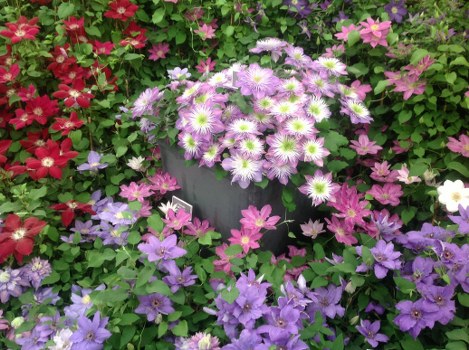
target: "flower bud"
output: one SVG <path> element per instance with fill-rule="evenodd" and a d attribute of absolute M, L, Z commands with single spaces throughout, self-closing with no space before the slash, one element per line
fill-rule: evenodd
<path fill-rule="evenodd" d="M 11 322 L 11 326 L 16 329 L 17 328 L 18 328 L 24 323 L 25 319 L 22 317 L 18 317 L 14 318 Z"/>
<path fill-rule="evenodd" d="M 358 323 L 359 319 L 359 316 L 357 315 L 353 317 L 350 320 L 350 325 L 352 325 L 352 326 Z"/>
<path fill-rule="evenodd" d="M 353 282 L 348 282 L 345 288 L 345 291 L 350 294 L 354 293 L 356 289 L 356 287 L 351 283 Z"/>

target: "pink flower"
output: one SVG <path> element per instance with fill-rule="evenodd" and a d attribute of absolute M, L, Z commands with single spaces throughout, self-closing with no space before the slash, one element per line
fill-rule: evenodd
<path fill-rule="evenodd" d="M 145 200 L 146 201 L 141 202 L 142 204 L 140 209 L 136 215 L 139 218 L 144 217 L 148 217 L 152 215 L 151 209 L 153 208 L 149 201 Z"/>
<path fill-rule="evenodd" d="M 387 161 L 385 161 L 381 163 L 375 162 L 374 167 L 371 168 L 372 171 L 371 178 L 379 182 L 392 182 L 396 181 L 397 177 L 397 172 L 394 170 L 391 171 L 389 168 L 390 166 Z"/>
<path fill-rule="evenodd" d="M 355 80 L 351 85 L 350 89 L 351 87 L 352 92 L 356 93 L 359 99 L 363 101 L 366 97 L 366 93 L 372 91 L 372 89 L 370 85 L 368 84 L 360 84 L 362 83 L 358 80 Z"/>
<path fill-rule="evenodd" d="M 408 100 L 413 94 L 418 95 L 423 94 L 425 90 L 426 85 L 425 81 L 418 80 L 418 76 L 403 75 L 400 80 L 394 82 L 395 85 L 394 92 L 404 92 L 403 96 L 404 100 Z"/>
<path fill-rule="evenodd" d="M 96 40 L 96 41 L 93 42 L 93 46 L 94 52 L 98 55 L 102 54 L 105 55 L 110 55 L 115 46 L 112 42 L 106 41 L 108 42 L 101 42 Z"/>
<path fill-rule="evenodd" d="M 317 220 L 313 222 L 311 219 L 307 222 L 309 223 L 301 224 L 300 223 L 300 227 L 302 231 L 302 234 L 313 239 L 315 239 L 316 238 L 318 234 L 325 232 L 323 228 L 324 224 Z"/>
<path fill-rule="evenodd" d="M 365 223 L 363 219 L 371 215 L 371 211 L 365 208 L 369 205 L 369 201 L 360 201 L 362 195 L 358 193 L 356 187 L 348 187 L 347 183 L 344 183 L 339 191 L 336 193 L 334 202 L 329 202 L 328 205 L 333 207 L 340 212 L 333 215 L 344 219 L 345 223 L 351 225 L 352 227 L 356 224 L 360 225 L 364 225 Z"/>
<path fill-rule="evenodd" d="M 169 173 L 158 173 L 154 175 L 148 178 L 148 179 L 152 184 L 151 189 L 158 192 L 162 195 L 166 194 L 167 192 L 174 191 L 178 189 L 180 189 L 180 187 L 177 183 L 177 179 L 172 177 Z"/>
<path fill-rule="evenodd" d="M 251 205 L 246 209 L 241 211 L 243 217 L 240 221 L 243 228 L 256 230 L 258 231 L 264 228 L 268 230 L 275 230 L 276 228 L 275 224 L 280 220 L 280 216 L 273 216 L 269 218 L 270 213 L 271 215 L 272 207 L 267 204 L 260 211 L 255 207 Z"/>
<path fill-rule="evenodd" d="M 436 61 L 430 57 L 432 56 L 426 55 L 420 60 L 416 66 L 412 65 L 408 65 L 404 67 L 404 69 L 409 71 L 408 75 L 418 77 L 430 67 L 430 66 Z"/>
<path fill-rule="evenodd" d="M 177 4 L 179 0 L 163 0 L 163 1 L 171 3 Z"/>
<path fill-rule="evenodd" d="M 228 239 L 233 245 L 237 244 L 241 245 L 245 254 L 251 249 L 255 249 L 260 247 L 258 242 L 262 235 L 258 230 L 247 229 L 242 227 L 241 230 L 232 229 L 231 232 L 232 237 Z"/>
<path fill-rule="evenodd" d="M 305 257 L 306 255 L 306 248 L 299 249 L 296 247 L 292 245 L 288 245 L 288 251 L 289 251 L 288 255 L 292 258 L 295 256 Z"/>
<path fill-rule="evenodd" d="M 210 231 L 214 231 L 215 229 L 216 228 L 210 226 L 209 220 L 205 220 L 201 221 L 198 217 L 194 217 L 191 223 L 187 224 L 187 225 L 183 232 L 185 234 L 198 237 L 199 238 L 205 236 L 206 233 Z"/>
<path fill-rule="evenodd" d="M 371 195 L 380 203 L 384 205 L 389 204 L 392 206 L 397 206 L 400 202 L 399 198 L 403 195 L 402 188 L 400 185 L 390 183 L 387 183 L 383 186 L 377 185 L 373 185 L 371 190 L 368 191 L 367 194 Z"/>
<path fill-rule="evenodd" d="M 199 35 L 204 41 L 208 39 L 211 39 L 215 37 L 215 31 L 213 27 L 204 23 L 199 29 L 195 30 L 194 33 L 199 34 Z"/>
<path fill-rule="evenodd" d="M 217 260 L 213 261 L 213 263 L 215 267 L 215 271 L 222 271 L 228 274 L 231 274 L 231 265 L 230 260 L 233 258 L 241 258 L 244 254 L 240 253 L 234 256 L 228 256 L 225 252 L 227 248 L 229 248 L 228 244 L 224 243 L 223 244 L 215 248 L 216 255 L 220 258 Z"/>
<path fill-rule="evenodd" d="M 417 182 L 421 182 L 421 179 L 417 176 L 410 176 L 409 171 L 406 164 L 403 164 L 400 170 L 397 171 L 398 175 L 397 180 L 398 180 L 406 184 L 409 184 Z"/>
<path fill-rule="evenodd" d="M 451 137 L 448 137 L 449 141 L 446 146 L 453 152 L 458 153 L 465 157 L 469 157 L 469 138 L 467 135 L 461 134 L 459 138 L 459 140 L 455 138 Z"/>
<path fill-rule="evenodd" d="M 389 29 L 391 26 L 391 21 L 379 22 L 379 20 L 375 21 L 371 17 L 366 20 L 366 22 L 359 23 L 364 27 L 360 31 L 361 37 L 364 43 L 369 43 L 373 47 L 380 45 L 386 47 L 388 46 L 386 39 L 387 34 L 389 33 Z"/>
<path fill-rule="evenodd" d="M 216 61 L 212 61 L 210 57 L 209 57 L 204 61 L 205 60 L 200 60 L 198 65 L 195 67 L 199 73 L 203 74 L 207 74 L 215 69 Z"/>
<path fill-rule="evenodd" d="M 153 195 L 153 191 L 151 190 L 151 186 L 146 184 L 137 184 L 136 182 L 132 182 L 128 185 L 130 186 L 122 185 L 120 186 L 121 192 L 120 191 L 120 196 L 129 200 L 129 201 L 133 201 L 138 200 L 139 202 L 143 202 L 145 198 L 150 196 Z"/>
<path fill-rule="evenodd" d="M 382 150 L 382 147 L 377 145 L 374 141 L 370 141 L 367 135 L 363 134 L 358 136 L 359 137 L 358 141 L 354 140 L 351 141 L 351 146 L 349 147 L 353 149 L 360 155 L 372 154 L 376 154 L 379 152 L 378 151 Z"/>
<path fill-rule="evenodd" d="M 176 213 L 171 209 L 170 208 L 165 219 L 162 219 L 164 223 L 166 223 L 167 227 L 176 230 L 181 230 L 183 227 L 188 225 L 191 219 L 191 214 L 187 213 L 182 209 L 179 209 Z"/>
<path fill-rule="evenodd" d="M 351 31 L 355 30 L 359 31 L 358 30 L 362 28 L 359 25 L 358 27 L 353 24 L 352 24 L 348 26 L 342 26 L 341 28 L 341 32 L 334 34 L 334 35 L 337 39 L 342 40 L 345 42 L 348 40 L 348 35 Z"/>
<path fill-rule="evenodd" d="M 351 245 L 357 243 L 358 241 L 353 235 L 353 226 L 342 221 L 337 218 L 334 215 L 331 219 L 325 218 L 325 220 L 328 224 L 327 227 L 331 232 L 335 234 L 336 241 L 343 243 L 347 245 Z"/>
<path fill-rule="evenodd" d="M 166 58 L 166 55 L 169 51 L 169 44 L 167 43 L 159 43 L 157 44 L 152 46 L 152 47 L 149 51 L 150 55 L 148 58 L 153 61 L 158 61 L 156 60 L 160 59 Z"/>

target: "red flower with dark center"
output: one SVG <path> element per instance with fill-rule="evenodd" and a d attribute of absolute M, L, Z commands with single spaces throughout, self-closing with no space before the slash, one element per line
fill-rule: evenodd
<path fill-rule="evenodd" d="M 5 156 L 6 152 L 9 148 L 12 142 L 12 140 L 0 140 L 0 164 L 2 164 L 6 162 L 7 161 L 7 157 Z"/>
<path fill-rule="evenodd" d="M 72 87 L 64 84 L 59 84 L 59 91 L 54 92 L 52 95 L 57 98 L 64 99 L 64 103 L 68 108 L 81 106 L 83 108 L 88 108 L 90 105 L 90 99 L 94 97 L 94 95 L 88 92 L 84 92 L 85 84 L 82 80 L 78 80 L 73 83 Z"/>
<path fill-rule="evenodd" d="M 46 143 L 49 138 L 49 134 L 48 129 L 44 128 L 41 132 L 28 132 L 27 135 L 27 140 L 20 140 L 20 143 L 25 150 L 30 153 L 33 154 L 37 148 L 46 146 Z"/>
<path fill-rule="evenodd" d="M 91 205 L 86 203 L 82 203 L 72 200 L 66 202 L 53 205 L 49 208 L 55 209 L 53 210 L 61 211 L 61 219 L 63 224 L 67 227 L 71 224 L 75 217 L 76 213 L 88 213 L 92 215 L 96 214 Z"/>
<path fill-rule="evenodd" d="M 40 233 L 42 229 L 46 226 L 46 222 L 33 217 L 27 218 L 24 222 L 15 214 L 9 214 L 6 218 L 3 230 L 0 234 L 0 264 L 4 262 L 10 255 L 14 255 L 17 262 L 21 264 L 23 260 L 23 257 L 32 254 L 34 242 L 34 237 Z"/>
<path fill-rule="evenodd" d="M 70 116 L 70 118 L 55 118 L 56 122 L 52 125 L 52 129 L 58 131 L 62 131 L 61 135 L 64 136 L 68 135 L 72 130 L 76 129 L 81 127 L 84 123 L 81 119 L 79 119 L 76 112 L 72 112 Z"/>
<path fill-rule="evenodd" d="M 133 17 L 138 9 L 138 6 L 132 3 L 128 0 L 115 0 L 109 4 L 109 10 L 104 13 L 105 17 L 111 18 L 123 21 L 125 21 L 129 18 Z"/>
<path fill-rule="evenodd" d="M 11 66 L 9 70 L 5 69 L 7 68 L 0 67 L 0 83 L 9 83 L 14 81 L 18 75 L 20 71 L 19 65 L 15 63 Z"/>
<path fill-rule="evenodd" d="M 126 29 L 122 33 L 132 37 L 135 37 L 141 34 L 145 34 L 147 30 L 147 29 L 144 28 L 138 25 L 136 22 L 132 21 L 133 22 L 130 22 Z"/>
<path fill-rule="evenodd" d="M 13 23 L 7 23 L 5 24 L 8 29 L 0 31 L 0 35 L 11 39 L 12 44 L 18 43 L 23 40 L 35 40 L 35 35 L 39 32 L 39 28 L 36 24 L 38 21 L 38 17 L 35 17 L 30 20 L 23 16 L 20 16 L 17 22 Z"/>
<path fill-rule="evenodd" d="M 25 109 L 26 112 L 34 118 L 39 124 L 44 125 L 47 123 L 48 118 L 58 113 L 59 112 L 58 103 L 56 100 L 52 100 L 46 95 L 42 96 L 36 97 L 27 102 Z"/>
<path fill-rule="evenodd" d="M 34 153 L 37 158 L 26 158 L 26 164 L 29 175 L 35 180 L 41 179 L 49 175 L 57 179 L 61 179 L 62 175 L 62 169 L 66 166 L 68 159 L 61 155 L 61 151 L 57 142 L 48 139 L 46 147 L 37 148 Z"/>

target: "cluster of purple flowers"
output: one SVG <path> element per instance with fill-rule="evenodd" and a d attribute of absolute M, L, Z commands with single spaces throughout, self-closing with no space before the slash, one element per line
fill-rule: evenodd
<path fill-rule="evenodd" d="M 179 116 L 175 126 L 179 131 L 178 144 L 184 151 L 185 159 L 197 159 L 200 165 L 212 167 L 218 162 L 226 170 L 231 172 L 233 182 L 237 182 L 244 189 L 252 182 L 260 182 L 265 175 L 269 180 L 276 179 L 285 185 L 296 172 L 300 162 L 312 162 L 321 168 L 329 152 L 324 146 L 324 138 L 319 136 L 315 125 L 333 115 L 330 106 L 340 102 L 340 113 L 349 117 L 354 124 L 371 122 L 370 113 L 361 100 L 365 97 L 354 92 L 354 88 L 342 84 L 341 77 L 346 75 L 346 66 L 334 57 L 323 57 L 313 60 L 301 49 L 273 37 L 258 41 L 253 53 L 269 52 L 275 62 L 285 55 L 284 65 L 277 71 L 254 64 L 247 66 L 237 64 L 211 76 L 205 81 L 177 80 L 178 87 L 184 88 L 176 99 Z"/>

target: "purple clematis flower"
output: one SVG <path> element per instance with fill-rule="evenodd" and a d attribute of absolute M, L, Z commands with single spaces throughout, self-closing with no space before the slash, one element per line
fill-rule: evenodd
<path fill-rule="evenodd" d="M 73 350 L 101 350 L 103 347 L 103 343 L 111 336 L 111 332 L 110 332 L 105 328 L 108 322 L 108 317 L 101 318 L 98 310 L 94 316 L 92 321 L 85 316 L 81 316 L 78 320 L 78 328 L 69 339 L 73 342 Z"/>
<path fill-rule="evenodd" d="M 429 327 L 433 327 L 434 323 L 435 313 L 439 311 L 439 306 L 430 303 L 426 303 L 424 299 L 420 299 L 415 302 L 409 301 L 408 300 L 399 302 L 396 307 L 401 313 L 394 319 L 394 323 L 399 326 L 400 330 L 406 332 L 407 330 L 414 339 L 418 336 L 422 329 Z"/>
<path fill-rule="evenodd" d="M 314 320 L 316 311 L 320 311 L 322 315 L 331 318 L 335 318 L 337 315 L 342 317 L 346 311 L 339 303 L 342 296 L 343 288 L 331 284 L 326 288 L 318 288 L 314 290 L 317 295 L 318 302 L 308 305 L 307 311 L 311 319 Z"/>
<path fill-rule="evenodd" d="M 149 262 L 160 261 L 160 260 L 164 262 L 178 258 L 186 254 L 187 251 L 177 246 L 177 237 L 174 233 L 161 241 L 154 236 L 149 236 L 146 243 L 140 243 L 137 248 L 143 253 L 147 254 L 147 258 Z"/>
<path fill-rule="evenodd" d="M 430 306 L 434 305 L 438 306 L 439 310 L 438 312 L 434 314 L 434 321 L 437 321 L 444 325 L 448 324 L 454 317 L 456 312 L 455 301 L 451 299 L 453 298 L 455 286 L 449 285 L 444 287 L 431 285 L 423 285 L 420 290 L 421 294 L 425 297 L 424 303 Z"/>
<path fill-rule="evenodd" d="M 463 234 L 469 234 L 469 206 L 465 208 L 461 205 L 458 205 L 458 208 L 460 216 L 454 216 L 452 215 L 448 216 L 451 221 L 459 225 L 459 229 L 458 231 Z"/>
<path fill-rule="evenodd" d="M 192 267 L 187 267 L 182 271 L 174 264 L 170 264 L 166 267 L 170 275 L 163 278 L 163 280 L 170 288 L 173 293 L 177 292 L 181 287 L 186 287 L 192 285 L 194 285 L 198 275 L 192 275 Z"/>
<path fill-rule="evenodd" d="M 408 13 L 403 0 L 395 1 L 397 0 L 392 0 L 391 2 L 384 6 L 385 11 L 388 13 L 389 17 L 391 20 L 396 22 L 397 23 L 401 23 L 403 19 L 404 16 Z"/>
<path fill-rule="evenodd" d="M 90 151 L 88 155 L 88 162 L 84 163 L 77 167 L 77 170 L 81 172 L 86 171 L 98 172 L 97 171 L 105 168 L 109 165 L 106 163 L 101 163 L 101 159 L 102 155 L 94 151 Z"/>
<path fill-rule="evenodd" d="M 366 341 L 374 348 L 378 346 L 379 342 L 386 343 L 390 339 L 386 335 L 379 333 L 380 326 L 380 322 L 379 320 L 372 323 L 367 320 L 361 320 L 360 326 L 356 326 L 357 330 L 364 336 Z"/>
<path fill-rule="evenodd" d="M 398 270 L 401 266 L 401 262 L 397 259 L 401 256 L 401 252 L 395 252 L 393 243 L 386 243 L 383 239 L 377 242 L 375 247 L 370 250 L 375 260 L 374 270 L 376 277 L 380 279 L 384 278 L 389 270 Z"/>
<path fill-rule="evenodd" d="M 138 307 L 135 309 L 135 313 L 142 314 L 146 314 L 148 322 L 154 321 L 159 314 L 168 315 L 175 311 L 172 305 L 171 300 L 167 297 L 158 293 L 154 293 L 146 296 L 139 296 L 138 298 L 140 303 Z"/>

